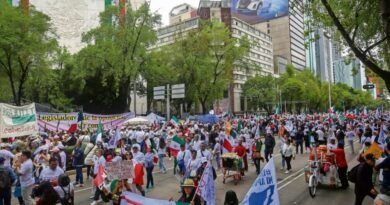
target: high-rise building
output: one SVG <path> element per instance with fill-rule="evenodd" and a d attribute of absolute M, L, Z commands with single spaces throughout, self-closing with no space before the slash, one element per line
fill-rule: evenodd
<path fill-rule="evenodd" d="M 35 6 L 35 8 L 49 16 L 56 33 L 60 45 L 65 46 L 71 53 L 75 53 L 85 46 L 81 41 L 81 35 L 98 26 L 99 26 L 99 15 L 105 8 L 108 4 L 118 5 L 120 0 L 55 0 L 30 0 L 30 4 Z M 132 7 L 136 9 L 146 2 L 146 0 L 122 0 L 132 5 Z"/>
<path fill-rule="evenodd" d="M 245 110 L 245 99 L 242 94 L 242 86 L 246 81 L 249 78 L 256 75 L 262 75 L 273 74 L 272 38 L 268 35 L 255 28 L 248 23 L 231 15 L 230 5 L 230 1 L 201 1 L 198 10 L 198 16 L 172 25 L 167 26 L 158 30 L 158 43 L 153 48 L 158 48 L 173 43 L 178 37 L 183 36 L 188 32 L 199 28 L 201 19 L 218 19 L 225 24 L 230 29 L 232 37 L 237 38 L 241 38 L 245 36 L 250 40 L 250 52 L 244 57 L 244 61 L 248 62 L 249 65 L 256 65 L 253 69 L 237 66 L 233 68 L 233 83 L 230 88 L 228 94 L 224 100 L 229 102 L 230 111 L 237 112 Z"/>
<path fill-rule="evenodd" d="M 343 83 L 351 87 L 359 90 L 363 90 L 363 85 L 367 84 L 367 80 L 365 74 L 365 67 L 363 63 L 358 59 L 357 58 L 349 59 L 349 60 L 341 58 L 342 59 L 335 60 L 333 64 L 334 64 L 334 68 L 333 72 L 334 78 L 334 83 Z"/>
<path fill-rule="evenodd" d="M 273 41 L 273 54 L 276 59 L 287 60 L 287 62 L 292 64 L 296 69 L 301 70 L 305 68 L 306 62 L 306 58 L 304 34 L 303 4 L 301 0 L 282 0 L 274 1 L 270 0 L 256 1 L 246 0 L 248 1 L 238 0 L 232 0 L 233 15 L 248 22 L 254 26 L 254 27 L 271 36 Z M 285 72 L 285 66 L 279 67 L 281 61 L 277 60 L 275 63 L 275 73 L 278 74 Z"/>
<path fill-rule="evenodd" d="M 183 21 L 193 18 L 197 16 L 197 9 L 186 3 L 176 6 L 170 11 L 169 16 L 169 21 L 170 25 L 182 22 Z"/>

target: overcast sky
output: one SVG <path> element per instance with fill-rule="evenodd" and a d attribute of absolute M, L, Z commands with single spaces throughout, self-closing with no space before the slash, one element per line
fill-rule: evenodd
<path fill-rule="evenodd" d="M 158 13 L 162 15 L 162 21 L 163 25 L 168 25 L 169 23 L 169 13 L 173 7 L 183 3 L 187 3 L 191 5 L 196 8 L 199 6 L 199 0 L 151 0 L 151 10 L 154 11 L 158 11 Z"/>

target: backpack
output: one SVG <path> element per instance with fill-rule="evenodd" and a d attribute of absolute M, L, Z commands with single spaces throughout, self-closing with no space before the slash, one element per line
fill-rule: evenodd
<path fill-rule="evenodd" d="M 73 197 L 70 192 L 70 186 L 69 184 L 68 189 L 66 192 L 63 186 L 60 186 L 60 187 L 62 190 L 64 194 L 64 197 L 62 198 L 60 198 L 61 205 L 72 205 L 74 204 L 73 199 Z"/>
<path fill-rule="evenodd" d="M 10 188 L 12 184 L 11 180 L 11 176 L 9 174 L 8 170 L 7 170 L 4 168 L 0 168 L 0 190 L 8 189 Z"/>
<path fill-rule="evenodd" d="M 357 181 L 358 169 L 359 171 L 360 164 L 357 165 L 350 170 L 347 175 L 349 181 L 353 183 L 356 183 Z"/>

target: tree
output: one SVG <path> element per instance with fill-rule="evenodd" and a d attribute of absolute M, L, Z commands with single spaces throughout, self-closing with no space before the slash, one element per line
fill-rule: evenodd
<path fill-rule="evenodd" d="M 267 113 L 271 113 L 273 108 L 274 102 L 276 105 L 277 99 L 276 101 L 277 97 L 276 92 L 278 91 L 275 89 L 276 83 L 276 79 L 270 75 L 266 75 L 268 76 L 256 76 L 251 78 L 247 80 L 243 86 L 243 91 L 244 95 L 249 101 L 252 107 L 256 110 L 259 108 L 264 109 Z"/>
<path fill-rule="evenodd" d="M 125 16 L 122 14 L 119 7 L 112 7 L 101 13 L 100 18 L 100 26 L 90 31 L 83 36 L 83 41 L 88 45 L 75 56 L 75 64 L 74 68 L 71 72 L 73 80 L 78 87 L 67 92 L 70 94 L 76 94 L 75 101 L 78 104 L 83 105 L 86 111 L 104 113 L 119 113 L 128 111 L 131 100 L 130 91 L 134 82 L 138 78 L 148 59 L 150 54 L 147 49 L 154 44 L 157 39 L 154 29 L 160 22 L 160 16 L 151 13 L 147 3 L 136 10 L 132 9 L 130 4 L 127 4 Z"/>
<path fill-rule="evenodd" d="M 232 72 L 235 65 L 245 54 L 248 50 L 249 46 L 247 39 L 236 39 L 232 37 L 230 31 L 223 23 L 214 20 L 212 21 L 201 21 L 199 30 L 191 32 L 184 36 L 179 36 L 178 40 L 171 46 L 172 60 L 171 66 L 174 66 L 181 75 L 182 82 L 186 84 L 186 91 L 189 101 L 198 101 L 202 107 L 202 112 L 207 114 L 209 106 L 216 100 L 222 98 L 224 92 L 232 81 Z"/>
<path fill-rule="evenodd" d="M 1 10 L 0 15 L 0 70 L 5 73 L 8 79 L 14 102 L 16 105 L 20 105 L 25 96 L 25 88 L 26 82 L 33 70 L 37 70 L 36 75 L 40 73 L 38 70 L 49 66 L 49 59 L 54 56 L 57 43 L 51 30 L 49 17 L 31 7 L 27 15 L 21 8 L 13 7 L 5 0 L 0 0 L 0 6 Z"/>
<path fill-rule="evenodd" d="M 371 70 L 385 81 L 387 89 L 390 90 L 390 72 L 389 68 L 390 64 L 390 1 L 386 0 L 379 0 L 375 1 L 367 0 L 359 0 L 355 1 L 345 0 L 310 0 L 307 6 L 308 13 L 312 18 L 311 23 L 317 26 L 326 27 L 331 30 L 335 28 L 338 32 L 336 36 L 339 39 L 349 47 L 355 56 L 365 64 L 367 68 Z"/>

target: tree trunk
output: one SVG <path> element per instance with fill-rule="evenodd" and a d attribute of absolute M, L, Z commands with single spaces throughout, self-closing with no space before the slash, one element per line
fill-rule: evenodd
<path fill-rule="evenodd" d="M 201 100 L 202 112 L 202 114 L 207 114 L 207 107 L 206 100 Z"/>
<path fill-rule="evenodd" d="M 384 80 L 385 83 L 388 90 L 390 91 L 390 71 L 384 70 L 376 63 L 366 55 L 362 49 L 357 47 L 355 43 L 349 35 L 349 34 L 341 23 L 339 19 L 334 12 L 327 0 L 321 0 L 322 3 L 327 11 L 333 22 L 342 36 L 357 58 L 372 71 Z M 390 30 L 389 25 L 390 17 L 389 19 L 390 14 L 389 10 L 390 6 L 390 2 L 387 0 L 381 0 L 382 8 L 382 19 L 384 22 L 384 27 L 387 37 L 387 42 L 389 42 L 389 37 Z"/>

